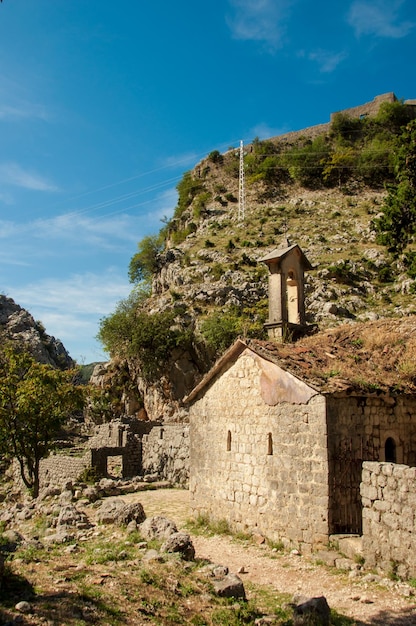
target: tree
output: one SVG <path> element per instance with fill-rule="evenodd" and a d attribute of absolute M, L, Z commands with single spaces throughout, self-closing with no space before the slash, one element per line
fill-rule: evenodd
<path fill-rule="evenodd" d="M 306 145 L 300 148 L 296 146 L 290 150 L 285 155 L 285 161 L 291 177 L 305 187 L 314 188 L 319 188 L 322 184 L 322 174 L 330 154 L 330 145 L 327 139 L 323 136 L 318 136 L 312 141 L 307 142 Z"/>
<path fill-rule="evenodd" d="M 336 180 L 339 187 L 351 176 L 351 170 L 355 163 L 356 157 L 355 153 L 352 147 L 341 147 L 334 151 L 331 155 L 327 162 L 323 171 L 323 179 L 326 183 L 330 183 Z"/>
<path fill-rule="evenodd" d="M 19 463 L 21 476 L 26 487 L 30 489 L 35 498 L 39 492 L 39 472 L 40 460 L 48 454 L 52 447 L 54 438 L 69 415 L 74 411 L 81 409 L 83 405 L 84 389 L 74 384 L 75 370 L 61 371 L 35 361 L 32 356 L 8 344 L 0 350 L 0 452 L 7 457 L 15 457 Z"/>
<path fill-rule="evenodd" d="M 378 241 L 386 246 L 394 256 L 398 256 L 413 241 L 416 230 L 416 119 L 408 124 L 404 132 L 398 139 L 398 147 L 395 160 L 396 184 L 390 185 L 383 209 L 383 215 L 375 223 L 378 234 Z"/>
<path fill-rule="evenodd" d="M 143 238 L 138 244 L 138 251 L 132 258 L 130 262 L 128 275 L 131 283 L 150 280 L 158 268 L 157 258 L 163 247 L 163 242 L 158 235 L 150 235 Z"/>

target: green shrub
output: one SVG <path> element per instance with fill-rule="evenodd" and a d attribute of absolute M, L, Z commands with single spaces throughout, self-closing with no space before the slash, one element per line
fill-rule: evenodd
<path fill-rule="evenodd" d="M 203 182 L 199 179 L 194 179 L 190 171 L 189 171 L 184 174 L 182 180 L 177 184 L 178 198 L 178 202 L 174 214 L 174 218 L 179 218 L 183 213 L 191 204 L 196 195 L 203 189 Z"/>
<path fill-rule="evenodd" d="M 183 328 L 178 325 L 177 318 L 180 312 L 174 309 L 152 314 L 147 313 L 137 308 L 134 298 L 119 303 L 115 313 L 101 320 L 98 338 L 108 353 L 112 356 L 119 356 L 124 358 L 137 357 L 141 360 L 141 373 L 148 378 L 152 378 L 157 375 L 158 369 L 166 363 L 166 358 L 173 349 L 177 347 L 188 349 L 192 346 L 193 336 L 192 330 L 187 327 Z"/>
<path fill-rule="evenodd" d="M 129 265 L 129 269 L 128 273 L 130 282 L 134 283 L 149 280 L 158 269 L 158 256 L 164 246 L 164 244 L 159 235 L 151 235 L 143 238 L 138 244 L 138 251 L 132 258 Z"/>
<path fill-rule="evenodd" d="M 215 151 L 210 152 L 208 156 L 208 159 L 212 162 L 216 164 L 222 164 L 224 160 L 224 158 L 222 154 L 217 150 L 213 150 Z"/>
<path fill-rule="evenodd" d="M 218 281 L 224 273 L 225 272 L 224 268 L 221 263 L 215 263 L 211 268 L 211 273 L 215 281 Z"/>

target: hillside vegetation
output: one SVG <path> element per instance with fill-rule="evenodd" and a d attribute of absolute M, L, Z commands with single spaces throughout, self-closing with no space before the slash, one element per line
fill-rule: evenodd
<path fill-rule="evenodd" d="M 129 275 L 133 285 L 131 296 L 120 304 L 113 314 L 102 320 L 99 337 L 111 356 L 128 360 L 135 376 L 146 380 L 137 386 L 143 395 L 148 385 L 156 384 L 163 370 L 169 387 L 165 394 L 175 396 L 175 382 L 171 377 L 172 364 L 185 355 L 194 368 L 187 383 L 190 387 L 237 336 L 265 338 L 263 326 L 267 316 L 267 269 L 257 261 L 287 237 L 301 247 L 315 268 L 308 276 L 306 309 L 309 323 L 316 323 L 322 328 L 348 322 L 407 315 L 415 311 L 413 300 L 416 271 L 413 237 L 415 222 L 414 182 L 415 122 L 411 121 L 414 109 L 398 102 L 382 104 L 376 116 L 359 119 L 336 113 L 331 124 L 264 141 L 256 139 L 245 150 L 246 202 L 244 220 L 238 214 L 239 176 L 239 150 L 229 149 L 226 153 L 212 152 L 191 171 L 185 173 L 178 186 L 178 202 L 173 215 L 156 236 L 144 237 L 130 263 Z"/>

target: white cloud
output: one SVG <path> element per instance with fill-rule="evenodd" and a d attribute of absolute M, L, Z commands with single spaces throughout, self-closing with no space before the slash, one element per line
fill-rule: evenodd
<path fill-rule="evenodd" d="M 162 163 L 162 167 L 170 167 L 168 168 L 177 167 L 182 167 L 186 166 L 193 165 L 197 162 L 201 155 L 199 155 L 195 152 L 187 152 L 181 154 L 169 156 L 163 159 Z"/>
<path fill-rule="evenodd" d="M 355 0 L 352 4 L 348 16 L 348 22 L 354 29 L 357 36 L 364 35 L 374 35 L 378 37 L 393 38 L 401 38 L 407 36 L 414 27 L 416 23 L 406 20 L 400 20 L 399 11 L 405 0 Z"/>
<path fill-rule="evenodd" d="M 58 191 L 57 187 L 45 178 L 35 172 L 23 169 L 19 164 L 11 162 L 8 162 L 0 164 L 0 184 L 18 187 L 36 191 Z"/>
<path fill-rule="evenodd" d="M 272 138 L 288 132 L 290 130 L 286 127 L 272 127 L 264 123 L 259 123 L 253 127 L 249 132 L 250 136 L 254 138 L 257 137 L 261 140 Z"/>
<path fill-rule="evenodd" d="M 308 58 L 313 61 L 317 63 L 321 72 L 325 73 L 329 73 L 335 70 L 339 64 L 347 58 L 347 53 L 345 52 L 334 53 L 329 51 L 323 50 L 317 50 L 309 53 Z"/>
<path fill-rule="evenodd" d="M 265 44 L 269 51 L 274 51 L 283 45 L 289 9 L 295 0 L 230 0 L 230 4 L 235 8 L 234 15 L 226 19 L 234 38 L 244 40 L 250 40 L 262 42 Z"/>
<path fill-rule="evenodd" d="M 118 302 L 128 296 L 131 290 L 131 286 L 124 277 L 112 268 L 107 268 L 101 274 L 95 273 L 74 274 L 65 279 L 45 279 L 23 285 L 18 288 L 6 288 L 7 293 L 21 306 L 27 309 L 35 319 L 41 320 L 48 334 L 60 339 L 73 358 L 81 361 L 85 358 L 86 362 L 97 360 L 102 360 L 104 356 L 95 338 L 98 332 L 100 319 L 114 311 Z"/>
<path fill-rule="evenodd" d="M 21 265 L 26 254 L 31 256 L 39 254 L 54 254 L 62 255 L 64 241 L 66 250 L 88 249 L 93 253 L 102 250 L 116 250 L 127 245 L 134 244 L 146 234 L 162 229 L 161 219 L 165 217 L 171 218 L 177 199 L 177 190 L 171 188 L 160 193 L 150 200 L 94 217 L 86 215 L 88 208 L 48 218 L 42 218 L 24 222 L 0 220 L 0 239 L 2 243 L 0 250 L 0 256 L 4 262 L 14 263 L 13 259 L 17 256 Z M 39 248 L 39 239 L 49 242 L 47 248 Z M 19 249 L 19 242 L 23 242 L 24 246 Z M 149 210 L 143 211 L 148 206 Z M 55 243 L 59 246 L 54 248 Z"/>
<path fill-rule="evenodd" d="M 33 118 L 41 119 L 45 121 L 49 118 L 45 107 L 39 105 L 20 102 L 15 104 L 0 104 L 0 121 L 9 121 Z"/>
<path fill-rule="evenodd" d="M 49 278 L 27 284 L 14 290 L 13 298 L 22 306 L 30 305 L 34 307 L 39 307 L 59 315 L 75 314 L 86 315 L 104 315 L 113 309 L 118 301 L 128 295 L 132 288 L 125 276 L 111 268 L 106 268 L 102 274 L 89 272 L 74 274 L 65 279 Z"/>

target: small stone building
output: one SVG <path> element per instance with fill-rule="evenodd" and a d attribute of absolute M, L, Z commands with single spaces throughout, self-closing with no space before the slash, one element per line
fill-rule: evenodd
<path fill-rule="evenodd" d="M 363 461 L 386 461 L 416 466 L 416 395 L 411 381 L 400 379 L 400 357 L 406 362 L 408 357 L 400 352 L 416 342 L 416 322 L 412 317 L 343 327 L 315 335 L 290 345 L 267 342 L 237 340 L 187 398 L 190 408 L 190 481 L 191 507 L 194 515 L 206 514 L 215 519 L 227 519 L 236 530 L 259 532 L 273 540 L 310 550 L 326 544 L 333 533 L 362 533 L 362 509 L 360 486 Z M 402 339 L 389 348 L 394 336 Z"/>

